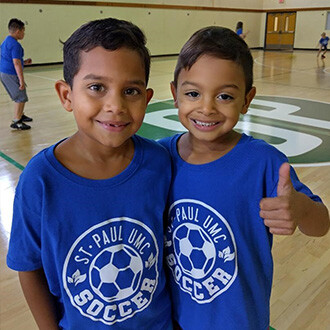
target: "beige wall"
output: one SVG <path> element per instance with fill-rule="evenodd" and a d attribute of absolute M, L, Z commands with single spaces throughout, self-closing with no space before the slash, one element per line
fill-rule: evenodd
<path fill-rule="evenodd" d="M 1 41 L 7 34 L 7 24 L 10 18 L 16 17 L 26 22 L 26 34 L 22 42 L 26 57 L 31 57 L 34 63 L 43 63 L 60 62 L 62 58 L 61 45 L 59 40 L 66 40 L 73 31 L 82 24 L 90 20 L 108 17 L 114 17 L 131 21 L 141 27 L 147 36 L 148 46 L 152 55 L 177 54 L 184 43 L 193 32 L 202 27 L 210 25 L 220 25 L 234 29 L 238 20 L 243 20 L 246 28 L 250 30 L 247 41 L 251 47 L 260 47 L 260 31 L 264 28 L 260 26 L 262 13 L 241 12 L 193 10 L 153 9 L 143 8 L 128 8 L 116 7 L 49 5 L 22 4 L 16 5 L 2 3 L 0 13 L 0 33 Z"/>
<path fill-rule="evenodd" d="M 0 3 L 0 41 L 7 35 L 7 24 L 10 18 L 15 17 L 19 18 L 26 22 L 26 35 L 22 43 L 25 50 L 25 56 L 33 58 L 34 64 L 58 62 L 62 62 L 62 46 L 58 40 L 65 41 L 74 30 L 82 24 L 90 20 L 107 17 L 114 17 L 131 21 L 142 28 L 148 38 L 148 47 L 153 55 L 177 54 L 184 43 L 193 32 L 202 27 L 210 25 L 220 25 L 234 29 L 237 21 L 240 20 L 244 22 L 244 29 L 250 31 L 246 40 L 251 48 L 263 47 L 265 30 L 266 13 L 245 11 L 244 8 L 260 9 L 271 3 L 276 7 L 279 0 L 248 0 L 244 1 L 220 0 L 190 0 L 189 5 L 194 6 L 227 7 L 239 4 L 240 11 L 221 11 L 135 8 L 100 6 L 41 5 L 35 4 L 10 4 Z M 315 48 L 320 35 L 325 26 L 326 11 L 297 11 L 297 18 L 295 44 L 295 48 Z M 188 5 L 186 0 L 166 0 L 162 1 L 144 0 L 144 3 L 154 3 L 172 5 L 177 4 Z M 303 2 L 303 0 L 285 0 L 285 7 Z M 142 1 L 134 0 L 127 1 L 116 0 L 120 2 L 142 3 Z M 314 1 L 322 5 L 324 1 Z"/>
<path fill-rule="evenodd" d="M 317 48 L 318 40 L 321 38 L 320 35 L 323 31 L 327 31 L 328 36 L 330 34 L 330 30 L 325 30 L 327 11 L 302 11 L 297 14 L 296 26 L 295 43 L 295 48 Z"/>
<path fill-rule="evenodd" d="M 263 9 L 280 9 L 301 8 L 312 8 L 325 7 L 329 7 L 330 5 L 330 4 L 329 0 L 284 0 L 284 3 L 279 3 L 279 0 L 263 0 Z"/>

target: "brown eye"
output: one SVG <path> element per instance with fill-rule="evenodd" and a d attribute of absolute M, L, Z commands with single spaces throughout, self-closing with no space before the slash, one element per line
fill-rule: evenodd
<path fill-rule="evenodd" d="M 188 92 L 184 94 L 188 96 L 189 96 L 193 98 L 195 98 L 199 96 L 199 93 L 195 91 L 191 91 L 193 92 Z"/>
<path fill-rule="evenodd" d="M 225 100 L 223 101 L 232 100 L 233 98 L 233 97 L 227 94 L 221 94 L 217 97 L 221 100 Z"/>
<path fill-rule="evenodd" d="M 93 84 L 88 87 L 88 88 L 93 91 L 98 92 L 104 91 L 104 87 L 100 84 Z"/>
<path fill-rule="evenodd" d="M 140 90 L 139 90 L 135 88 L 129 88 L 125 90 L 125 95 L 128 95 L 133 96 L 141 94 Z"/>

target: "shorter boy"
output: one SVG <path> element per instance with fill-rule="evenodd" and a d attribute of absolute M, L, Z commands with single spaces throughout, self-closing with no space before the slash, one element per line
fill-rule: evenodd
<path fill-rule="evenodd" d="M 170 279 L 174 317 L 183 330 L 219 329 L 234 330 L 241 329 L 266 330 L 269 326 L 269 304 L 273 277 L 272 234 L 291 235 L 297 227 L 307 235 L 318 236 L 325 235 L 329 228 L 329 214 L 321 200 L 299 181 L 293 169 L 289 165 L 284 154 L 265 142 L 233 130 L 241 114 L 245 114 L 256 92 L 253 82 L 253 58 L 244 40 L 231 30 L 220 27 L 208 27 L 198 31 L 189 39 L 180 52 L 171 88 L 180 121 L 188 131 L 160 141 L 171 152 L 173 167 L 173 177 L 169 200 L 168 224 L 166 236 L 166 260 L 171 272 Z"/>
<path fill-rule="evenodd" d="M 13 221 L 7 261 L 8 266 L 18 271 L 23 291 L 36 321 L 40 329 L 142 329 L 171 329 L 171 307 L 168 293 L 165 286 L 165 276 L 163 266 L 163 215 L 171 177 L 170 158 L 166 150 L 155 142 L 135 135 L 142 123 L 147 105 L 154 92 L 147 87 L 150 65 L 150 56 L 145 44 L 145 36 L 137 26 L 125 21 L 108 18 L 87 23 L 74 32 L 64 44 L 64 79 L 56 82 L 56 90 L 66 111 L 73 113 L 78 128 L 75 134 L 42 151 L 31 160 L 21 175 L 15 194 Z"/>
<path fill-rule="evenodd" d="M 5 39 L 1 45 L 0 54 L 1 52 L 0 65 L 0 79 L 11 99 L 15 102 L 14 111 L 14 117 L 10 127 L 17 130 L 26 130 L 32 128 L 24 122 L 31 122 L 32 119 L 24 114 L 24 110 L 25 104 L 28 100 L 23 72 L 24 65 L 31 64 L 32 60 L 31 59 L 23 60 L 24 54 L 23 46 L 17 41 L 23 39 L 25 34 L 25 26 L 23 22 L 17 18 L 13 18 L 9 22 L 8 26 L 9 34 Z"/>
<path fill-rule="evenodd" d="M 317 56 L 318 57 L 321 53 L 321 59 L 324 59 L 326 57 L 325 55 L 327 51 L 328 41 L 329 43 L 329 37 L 325 35 L 327 34 L 324 31 L 321 35 L 321 39 L 319 41 L 319 50 Z"/>

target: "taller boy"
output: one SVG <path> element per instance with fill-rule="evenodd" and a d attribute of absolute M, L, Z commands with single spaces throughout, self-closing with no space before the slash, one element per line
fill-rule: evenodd
<path fill-rule="evenodd" d="M 74 113 L 78 129 L 74 135 L 42 151 L 31 160 L 23 172 L 16 190 L 12 230 L 7 260 L 8 266 L 18 271 L 24 293 L 40 329 L 138 329 L 171 330 L 171 310 L 169 296 L 165 286 L 165 276 L 163 268 L 163 215 L 171 177 L 170 159 L 166 150 L 155 142 L 135 135 L 142 123 L 147 105 L 154 92 L 147 88 L 150 60 L 143 33 L 138 27 L 128 22 L 109 18 L 88 23 L 74 32 L 64 45 L 64 79 L 56 83 L 56 89 L 66 111 Z"/>
<path fill-rule="evenodd" d="M 15 102 L 14 109 L 14 116 L 13 121 L 10 126 L 12 129 L 21 130 L 26 130 L 32 128 L 24 122 L 29 122 L 33 119 L 24 114 L 24 110 L 25 104 L 28 100 L 26 90 L 26 86 L 23 73 L 24 65 L 30 64 L 33 62 L 30 58 L 26 60 L 23 59 L 24 55 L 24 49 L 18 41 L 23 39 L 25 35 L 25 24 L 19 19 L 14 18 L 9 21 L 8 26 L 9 34 L 5 39 L 1 45 L 0 54 L 1 52 L 0 65 L 0 79 L 11 99 Z"/>

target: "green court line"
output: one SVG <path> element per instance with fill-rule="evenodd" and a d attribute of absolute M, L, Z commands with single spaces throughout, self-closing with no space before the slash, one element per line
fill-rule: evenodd
<path fill-rule="evenodd" d="M 0 157 L 1 157 L 17 168 L 21 170 L 25 169 L 24 168 L 24 166 L 23 166 L 10 157 L 0 151 Z"/>

